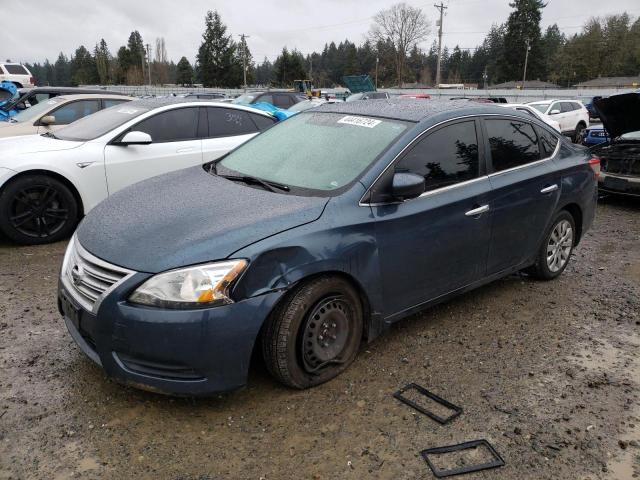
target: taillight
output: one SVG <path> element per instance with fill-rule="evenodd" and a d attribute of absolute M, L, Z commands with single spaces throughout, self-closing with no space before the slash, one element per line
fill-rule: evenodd
<path fill-rule="evenodd" d="M 30 82 L 33 86 L 34 85 L 36 84 L 35 77 L 31 76 L 30 78 Z"/>
<path fill-rule="evenodd" d="M 590 160 L 588 162 L 589 165 L 592 169 L 594 173 L 594 177 L 597 178 L 600 176 L 601 166 L 601 160 L 600 158 L 596 156 L 592 156 Z"/>

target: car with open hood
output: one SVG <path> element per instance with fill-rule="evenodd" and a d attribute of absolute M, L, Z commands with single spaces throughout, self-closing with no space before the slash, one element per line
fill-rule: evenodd
<path fill-rule="evenodd" d="M 465 102 L 392 99 L 327 104 L 297 114 L 271 128 L 215 161 L 148 180 L 113 194 L 84 218 L 66 251 L 60 275 L 58 304 L 69 332 L 82 351 L 117 381 L 158 392 L 187 395 L 204 395 L 243 387 L 254 350 L 261 352 L 268 370 L 281 382 L 295 388 L 307 388 L 329 380 L 344 371 L 355 358 L 362 343 L 370 342 L 395 322 L 423 308 L 522 269 L 541 279 L 554 279 L 564 272 L 575 246 L 591 224 L 595 213 L 597 166 L 584 147 L 574 145 L 536 118 L 495 106 Z"/>
<path fill-rule="evenodd" d="M 172 97 L 132 101 L 102 110 L 55 131 L 47 130 L 40 135 L 28 135 L 0 139 L 0 231 L 13 241 L 24 244 L 43 244 L 66 238 L 73 232 L 79 220 L 105 198 L 127 186 L 160 174 L 204 163 L 221 156 L 274 124 L 278 120 L 269 114 L 250 107 Z M 116 101 L 112 95 L 101 100 L 91 95 L 87 102 Z M 63 101 L 65 97 L 57 97 L 44 103 Z M 23 111 L 38 111 L 40 104 Z"/>
<path fill-rule="evenodd" d="M 618 194 L 640 196 L 640 93 L 634 92 L 607 97 L 594 100 L 594 105 L 610 140 L 591 148 L 591 151 L 601 159 L 601 173 L 599 179 L 599 187 L 601 191 Z"/>

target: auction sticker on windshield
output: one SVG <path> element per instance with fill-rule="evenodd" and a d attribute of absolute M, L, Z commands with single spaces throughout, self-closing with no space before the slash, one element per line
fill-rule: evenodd
<path fill-rule="evenodd" d="M 342 118 L 336 123 L 339 123 L 358 126 L 370 128 L 373 128 L 383 121 L 370 118 L 355 116 L 346 116 Z"/>

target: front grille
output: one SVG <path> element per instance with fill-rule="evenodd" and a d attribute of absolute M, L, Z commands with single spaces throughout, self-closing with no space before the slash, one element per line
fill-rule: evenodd
<path fill-rule="evenodd" d="M 185 365 L 176 363 L 159 362 L 141 358 L 134 357 L 130 355 L 120 352 L 115 353 L 118 358 L 126 368 L 132 372 L 168 380 L 199 381 L 205 378 L 194 369 Z"/>
<path fill-rule="evenodd" d="M 63 274 L 72 295 L 84 308 L 91 312 L 95 311 L 104 294 L 133 272 L 129 270 L 108 263 L 94 256 L 85 250 L 74 237 L 69 248 L 68 256 Z"/>

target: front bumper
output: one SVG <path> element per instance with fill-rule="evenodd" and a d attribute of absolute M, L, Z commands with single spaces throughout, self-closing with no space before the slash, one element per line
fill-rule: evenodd
<path fill-rule="evenodd" d="M 604 192 L 635 196 L 640 196 L 640 177 L 635 177 L 609 174 L 606 172 L 601 171 L 598 180 L 598 187 L 600 191 Z"/>
<path fill-rule="evenodd" d="M 58 306 L 72 337 L 85 354 L 104 369 L 107 375 L 122 383 L 143 389 L 165 394 L 199 396 L 235 390 L 245 385 L 253 347 L 261 326 L 282 293 L 274 292 L 240 301 L 226 306 L 194 310 L 168 310 L 138 306 L 128 303 L 126 299 L 131 291 L 150 275 L 136 273 L 104 298 L 96 313 L 89 312 L 77 303 L 62 279 L 58 285 Z"/>

